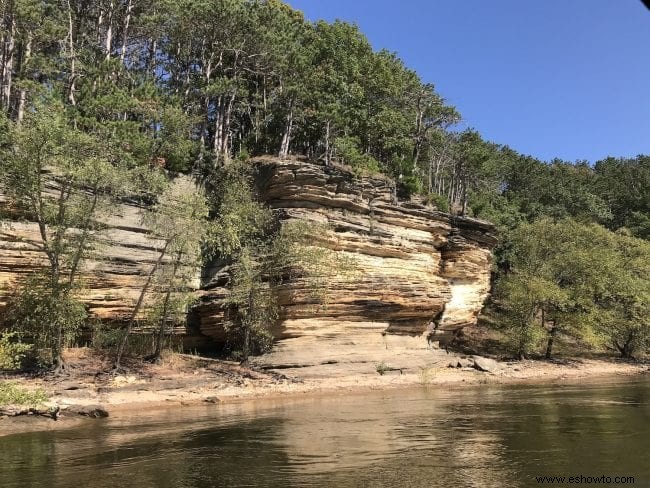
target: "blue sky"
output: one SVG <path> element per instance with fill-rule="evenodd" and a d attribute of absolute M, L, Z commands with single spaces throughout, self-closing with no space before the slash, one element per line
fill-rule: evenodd
<path fill-rule="evenodd" d="M 480 131 L 486 139 L 511 146 L 515 150 L 547 160 L 557 157 L 572 161 L 584 159 L 592 162 L 607 156 L 632 156 L 650 153 L 650 12 L 638 0 L 288 0 L 291 6 L 302 11 L 308 19 L 343 20 L 357 23 L 376 49 L 385 48 L 395 52 L 426 81 L 434 83 L 439 93 L 460 110 L 466 125 Z"/>

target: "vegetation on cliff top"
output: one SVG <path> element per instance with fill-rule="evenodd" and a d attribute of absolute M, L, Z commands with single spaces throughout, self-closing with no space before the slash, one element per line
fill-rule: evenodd
<path fill-rule="evenodd" d="M 19 332 L 36 337 L 39 349 L 49 348 L 54 364 L 61 366 L 61 350 L 85 320 L 85 310 L 75 298 L 81 284 L 77 278 L 81 261 L 92 251 L 100 213 L 110 213 L 114 201 L 126 196 L 161 205 L 172 174 L 192 174 L 206 191 L 206 202 L 195 202 L 201 210 L 190 214 L 190 222 L 201 221 L 194 241 L 178 244 L 164 232 L 184 225 L 180 206 L 166 206 L 173 221 L 157 234 L 170 245 L 171 264 L 151 269 L 158 289 L 183 289 L 183 266 L 198 266 L 197 244 L 241 265 L 232 282 L 231 306 L 240 312 L 236 327 L 243 356 L 264 348 L 264 331 L 256 326 L 274 316 L 260 282 L 270 279 L 266 259 L 277 245 L 267 211 L 252 200 L 245 168 L 234 171 L 233 160 L 259 154 L 302 155 L 328 164 L 334 157 L 361 172 L 380 172 L 397 180 L 401 196 L 417 193 L 440 208 L 493 221 L 503 234 L 497 254 L 497 294 L 490 310 L 501 316 L 518 355 L 538 350 L 543 335 L 549 357 L 555 341 L 570 336 L 588 345 L 605 343 L 627 356 L 647 349 L 650 336 L 647 309 L 650 224 L 650 157 L 608 159 L 595 163 L 543 162 L 483 139 L 475 130 L 453 131 L 460 114 L 391 51 L 375 51 L 356 26 L 343 22 L 311 22 L 279 0 L 56 1 L 13 0 L 0 2 L 0 168 L 2 188 L 11 203 L 11 211 L 39 223 L 40 243 L 49 263 L 44 272 L 18 291 L 5 323 Z M 158 356 L 166 325 L 188 302 L 171 303 L 170 293 L 163 293 L 163 303 L 149 306 L 161 331 L 153 356 Z M 246 335 L 259 330 L 257 347 Z M 213 222 L 208 225 L 204 205 L 209 205 Z M 138 304 L 134 304 L 133 320 L 139 319 Z M 41 177 L 48 172 L 54 184 Z"/>

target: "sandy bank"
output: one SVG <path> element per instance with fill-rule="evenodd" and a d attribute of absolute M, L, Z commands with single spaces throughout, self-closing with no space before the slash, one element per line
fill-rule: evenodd
<path fill-rule="evenodd" d="M 349 375 L 341 365 L 324 365 L 317 371 L 312 371 L 306 376 L 301 376 L 299 370 L 283 371 L 258 371 L 235 363 L 181 355 L 170 355 L 161 365 L 144 365 L 137 363 L 121 374 L 110 373 L 107 359 L 96 356 L 91 350 L 81 349 L 71 352 L 69 374 L 59 377 L 5 377 L 27 388 L 42 388 L 50 398 L 49 404 L 61 407 L 61 414 L 57 421 L 40 417 L 0 417 L 0 436 L 21 432 L 57 429 L 77 425 L 85 420 L 74 412 L 81 407 L 100 406 L 112 416 L 119 416 L 140 408 L 152 409 L 195 405 L 200 403 L 239 402 L 251 399 L 273 398 L 407 387 L 420 385 L 429 387 L 442 386 L 463 388 L 467 386 L 489 384 L 528 384 L 544 382 L 571 382 L 619 376 L 641 375 L 650 372 L 648 363 L 633 363 L 610 359 L 576 359 L 553 362 L 531 360 L 500 363 L 498 370 L 492 373 L 482 372 L 472 368 L 451 368 L 447 365 L 461 357 L 442 353 L 430 364 L 411 370 L 388 370 L 379 375 L 376 364 L 356 365 Z"/>

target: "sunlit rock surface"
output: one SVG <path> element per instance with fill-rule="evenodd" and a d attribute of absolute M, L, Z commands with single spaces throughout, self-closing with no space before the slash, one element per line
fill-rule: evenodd
<path fill-rule="evenodd" d="M 367 369 L 369 363 L 388 362 L 395 367 L 412 367 L 431 355 L 431 343 L 440 339 L 448 340 L 452 332 L 475 323 L 489 290 L 491 250 L 496 243 L 493 225 L 482 221 L 449 215 L 421 205 L 405 202 L 395 202 L 392 183 L 381 177 L 356 176 L 345 169 L 301 162 L 261 159 L 254 161 L 258 169 L 258 187 L 261 199 L 278 211 L 284 220 L 299 219 L 325 224 L 328 230 L 320 236 L 317 244 L 348 256 L 356 264 L 352 275 L 330 283 L 326 304 L 317 305 L 303 280 L 294 280 L 277 290 L 282 309 L 281 322 L 272 330 L 278 341 L 273 352 L 255 360 L 261 365 L 288 368 L 320 366 L 349 369 L 353 363 Z M 203 303 L 198 311 L 201 333 L 223 341 L 223 311 L 220 304 L 225 296 L 226 269 L 217 265 L 210 269 L 204 287 Z"/>
<path fill-rule="evenodd" d="M 269 158 L 260 158 L 253 161 L 257 169 L 257 188 L 261 199 L 276 211 L 283 222 L 296 218 L 325 225 L 314 245 L 323 246 L 348 257 L 355 267 L 349 275 L 330 281 L 325 305 L 316 303 L 305 282 L 299 278 L 275 290 L 282 306 L 281 321 L 272 328 L 278 343 L 272 352 L 256 360 L 260 365 L 293 368 L 318 366 L 349 371 L 352 364 L 367 369 L 382 361 L 393 367 L 411 367 L 432 356 L 432 344 L 438 340 L 447 341 L 453 331 L 474 324 L 489 290 L 491 248 L 496 244 L 493 225 L 482 221 L 449 215 L 415 203 L 395 201 L 393 183 L 382 177 L 356 176 L 344 168 Z M 124 321 L 130 313 L 148 273 L 156 261 L 161 243 L 152 238 L 142 223 L 142 212 L 147 210 L 135 202 L 126 201 L 115 207 L 113 216 L 99 218 L 106 225 L 99 235 L 99 243 L 85 262 L 82 279 L 84 300 L 92 318 L 110 322 Z M 0 209 L 4 218 L 0 232 L 0 309 L 22 278 L 47 263 L 39 245 L 38 229 L 36 224 L 18 216 L 0 193 Z M 218 345 L 224 341 L 223 321 L 228 267 L 212 262 L 205 269 L 199 304 L 185 327 L 178 327 L 175 332 L 186 337 L 189 347 Z M 57 191 L 53 182 L 49 191 Z"/>
<path fill-rule="evenodd" d="M 93 246 L 83 264 L 78 282 L 81 286 L 81 299 L 86 305 L 91 319 L 117 324 L 128 320 L 148 274 L 158 258 L 163 243 L 153 238 L 142 222 L 142 214 L 148 209 L 136 201 L 125 200 L 110 208 L 110 212 L 100 212 L 97 216 L 103 229 L 96 233 Z M 11 295 L 25 278 L 32 273 L 49 265 L 42 248 L 37 224 L 29 220 L 29 216 L 19 214 L 12 208 L 4 195 L 0 191 L 0 215 L 2 219 L 0 227 L 0 313 Z M 185 337 L 187 345 L 196 345 L 205 342 L 205 338 L 196 331 L 184 326 L 174 328 L 175 334 Z M 56 193 L 58 189 L 56 182 L 51 178 L 46 192 Z M 198 289 L 201 283 L 198 273 L 193 287 Z"/>

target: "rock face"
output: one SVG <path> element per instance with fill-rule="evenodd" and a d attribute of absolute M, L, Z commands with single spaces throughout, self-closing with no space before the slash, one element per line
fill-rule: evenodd
<path fill-rule="evenodd" d="M 95 320 L 114 323 L 125 321 L 131 314 L 147 275 L 158 258 L 162 243 L 152 237 L 142 222 L 142 215 L 146 208 L 134 201 L 123 201 L 104 215 L 97 215 L 105 228 L 97 234 L 97 244 L 88 259 L 83 260 L 81 281 L 83 288 L 81 300 L 86 304 L 90 317 Z M 0 223 L 0 314 L 8 298 L 25 277 L 48 264 L 40 245 L 38 225 L 15 213 L 2 193 L 0 193 L 0 215 L 5 217 Z M 178 327 L 174 332 L 184 337 L 188 345 L 204 342 L 205 338 L 190 328 Z M 47 192 L 57 192 L 56 184 L 52 179 L 47 188 Z M 195 287 L 199 287 L 200 281 L 197 275 Z"/>
<path fill-rule="evenodd" d="M 326 305 L 315 305 L 306 283 L 298 278 L 275 290 L 282 308 L 281 319 L 272 330 L 278 342 L 272 353 L 256 360 L 263 366 L 292 367 L 323 365 L 348 368 L 350 364 L 373 365 L 381 361 L 396 367 L 406 367 L 418 358 L 431 356 L 431 343 L 439 341 L 444 346 L 454 331 L 474 324 L 489 290 L 491 250 L 496 243 L 493 227 L 486 222 L 447 214 L 422 205 L 394 201 L 394 184 L 382 177 L 356 176 L 346 169 L 291 160 L 260 158 L 253 161 L 257 169 L 257 187 L 260 198 L 277 212 L 283 221 L 298 219 L 325 225 L 314 245 L 324 246 L 348 258 L 354 265 L 351 275 L 331 282 Z M 92 317 L 117 323 L 128 317 L 148 272 L 155 262 L 160 245 L 142 225 L 142 208 L 136 203 L 122 202 L 110 218 L 103 219 L 106 229 L 101 234 L 101 244 L 85 263 L 83 276 L 85 301 Z M 4 221 L 0 230 L 0 310 L 17 282 L 29 273 L 46 264 L 45 257 L 38 247 L 38 228 L 33 222 L 20 221 L 14 217 Z M 190 347 L 224 342 L 222 300 L 226 297 L 227 267 L 216 262 L 205 268 L 200 303 L 187 326 L 175 330 L 186 338 Z M 0 212 L 12 216 L 7 203 L 0 193 Z"/>
<path fill-rule="evenodd" d="M 493 226 L 485 222 L 463 217 L 455 217 L 421 205 L 394 201 L 394 186 L 382 177 L 358 177 L 344 169 L 300 162 L 260 159 L 254 161 L 258 169 L 258 187 L 260 198 L 279 213 L 284 220 L 299 219 L 326 225 L 327 230 L 320 235 L 318 244 L 348 257 L 354 264 L 353 277 L 331 282 L 326 305 L 315 306 L 304 282 L 297 279 L 276 290 L 282 308 L 281 321 L 272 331 L 278 340 L 273 352 L 256 360 L 262 366 L 301 367 L 328 364 L 366 363 L 379 361 L 408 362 L 414 351 L 428 351 L 433 340 L 448 338 L 452 332 L 474 324 L 489 290 L 491 250 L 496 243 Z M 214 266 L 204 286 L 203 303 L 199 310 L 200 331 L 222 341 L 224 268 Z"/>

